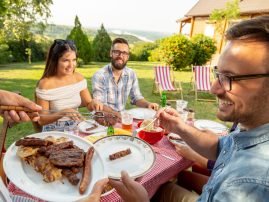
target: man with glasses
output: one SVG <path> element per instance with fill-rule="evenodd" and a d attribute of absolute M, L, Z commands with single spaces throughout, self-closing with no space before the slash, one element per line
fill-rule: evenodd
<path fill-rule="evenodd" d="M 227 42 L 226 47 L 220 57 L 216 73 L 216 79 L 212 85 L 211 92 L 219 98 L 217 116 L 221 121 L 238 122 L 244 129 L 244 131 L 237 130 L 224 137 L 219 137 L 209 131 L 203 131 L 195 128 L 184 123 L 177 112 L 171 108 L 165 110 L 160 110 L 157 114 L 161 126 L 167 130 L 180 135 L 182 139 L 197 152 L 209 159 L 216 160 L 216 162 L 208 182 L 203 188 L 203 192 L 200 196 L 183 188 L 171 183 L 167 183 L 161 187 L 156 198 L 160 201 L 238 201 L 246 202 L 249 201 L 268 201 L 269 197 L 269 77 L 269 16 L 263 16 L 247 20 L 234 25 L 227 31 L 226 36 Z M 120 194 L 125 201 L 148 201 L 144 191 L 137 188 L 142 186 L 131 179 L 123 172 L 122 181 L 111 181 L 110 183 Z"/>
<path fill-rule="evenodd" d="M 104 104 L 103 109 L 108 112 L 114 112 L 120 118 L 120 112 L 124 110 L 129 96 L 130 98 L 131 104 L 138 106 L 138 107 L 149 108 L 156 110 L 158 109 L 158 104 L 149 102 L 145 100 L 140 91 L 137 77 L 134 71 L 126 66 L 129 58 L 129 47 L 128 43 L 125 39 L 121 38 L 117 38 L 113 40 L 111 49 L 110 54 L 111 59 L 111 63 L 105 66 L 94 74 L 92 78 L 93 97 L 98 100 Z"/>

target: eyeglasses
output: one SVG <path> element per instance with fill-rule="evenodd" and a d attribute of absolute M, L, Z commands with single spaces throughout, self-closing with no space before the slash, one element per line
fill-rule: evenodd
<path fill-rule="evenodd" d="M 121 54 L 125 57 L 129 56 L 129 52 L 117 50 L 112 50 L 112 53 L 116 56 L 120 56 Z"/>
<path fill-rule="evenodd" d="M 269 77 L 269 74 L 257 74 L 241 75 L 237 75 L 233 76 L 222 73 L 220 73 L 216 71 L 214 71 L 215 78 L 217 78 L 219 82 L 219 83 L 225 90 L 226 91 L 231 91 L 232 89 L 232 81 L 236 81 L 245 80 L 261 78 L 265 77 Z"/>

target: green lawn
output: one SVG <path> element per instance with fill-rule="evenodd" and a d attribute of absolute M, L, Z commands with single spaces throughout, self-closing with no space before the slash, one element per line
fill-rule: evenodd
<path fill-rule="evenodd" d="M 29 98 L 33 100 L 34 91 L 36 84 L 38 80 L 41 76 L 43 72 L 44 67 L 44 63 L 34 63 L 30 65 L 25 63 L 18 63 L 16 64 L 0 65 L 0 88 L 3 89 L 13 91 L 20 91 L 22 95 Z M 175 72 L 176 79 L 181 81 L 183 89 L 184 99 L 188 101 L 189 103 L 188 107 L 194 109 L 196 113 L 196 118 L 205 119 L 209 119 L 218 121 L 215 116 L 216 106 L 216 102 L 194 102 L 194 93 L 191 89 L 190 81 L 191 81 L 191 71 L 181 71 L 179 72 Z M 138 76 L 139 80 L 140 88 L 144 97 L 150 101 L 159 103 L 160 98 L 158 94 L 152 94 L 153 80 L 153 66 L 158 63 L 146 62 L 132 62 L 132 61 L 128 63 L 128 66 L 134 69 Z M 8 134 L 6 142 L 7 147 L 13 142 L 21 137 L 34 133 L 34 131 L 31 123 L 22 123 L 15 126 L 8 130 Z M 84 75 L 88 82 L 89 88 L 91 92 L 91 84 L 90 79 L 95 71 L 107 63 L 100 63 L 95 62 L 76 69 L 77 71 Z M 179 94 L 172 94 L 168 93 L 168 99 L 179 99 Z M 128 104 L 127 108 L 133 107 Z M 0 117 L 0 123 L 2 123 L 2 119 Z M 171 103 L 173 107 L 175 103 Z"/>

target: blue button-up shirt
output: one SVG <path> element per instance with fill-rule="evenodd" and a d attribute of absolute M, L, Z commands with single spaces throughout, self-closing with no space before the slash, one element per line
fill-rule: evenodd
<path fill-rule="evenodd" d="M 238 201 L 247 202 L 256 202 L 269 201 L 269 123 L 248 131 L 241 132 L 236 131 L 225 137 L 220 137 L 218 148 L 218 157 L 211 176 L 207 184 L 203 189 L 203 192 L 198 201 L 225 201 L 229 202 L 233 201 L 238 202 Z"/>
<path fill-rule="evenodd" d="M 137 77 L 134 71 L 126 66 L 123 70 L 120 78 L 117 84 L 113 76 L 112 69 L 111 65 L 106 65 L 95 73 L 92 78 L 92 87 L 93 97 L 111 108 L 116 111 L 123 111 L 127 102 L 129 95 L 131 104 L 135 104 L 137 100 L 144 98 L 140 91 Z"/>

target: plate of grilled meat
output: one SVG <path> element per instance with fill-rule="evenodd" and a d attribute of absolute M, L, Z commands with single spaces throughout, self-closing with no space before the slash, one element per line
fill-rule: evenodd
<path fill-rule="evenodd" d="M 98 151 L 94 149 L 93 144 L 87 141 L 82 138 L 61 132 L 45 132 L 41 133 L 37 133 L 23 138 L 17 141 L 10 146 L 5 154 L 3 164 L 6 175 L 17 187 L 29 194 L 46 201 L 75 201 L 80 200 L 89 195 L 96 181 L 102 178 L 107 177 L 104 163 Z"/>
<path fill-rule="evenodd" d="M 116 135 L 112 136 L 108 136 L 97 140 L 94 144 L 96 149 L 100 154 L 104 162 L 105 167 L 107 167 L 107 173 L 109 178 L 116 179 L 121 179 L 121 171 L 123 170 L 127 171 L 131 178 L 136 178 L 142 176 L 148 172 L 152 167 L 155 161 L 156 157 L 154 152 L 150 145 L 146 142 L 138 138 L 130 136 L 122 135 Z"/>
<path fill-rule="evenodd" d="M 92 134 L 100 132 L 103 132 L 107 130 L 107 127 L 101 125 L 96 122 L 97 121 L 91 120 L 85 120 L 87 121 L 83 121 L 78 124 L 78 127 L 81 132 L 85 133 Z"/>

